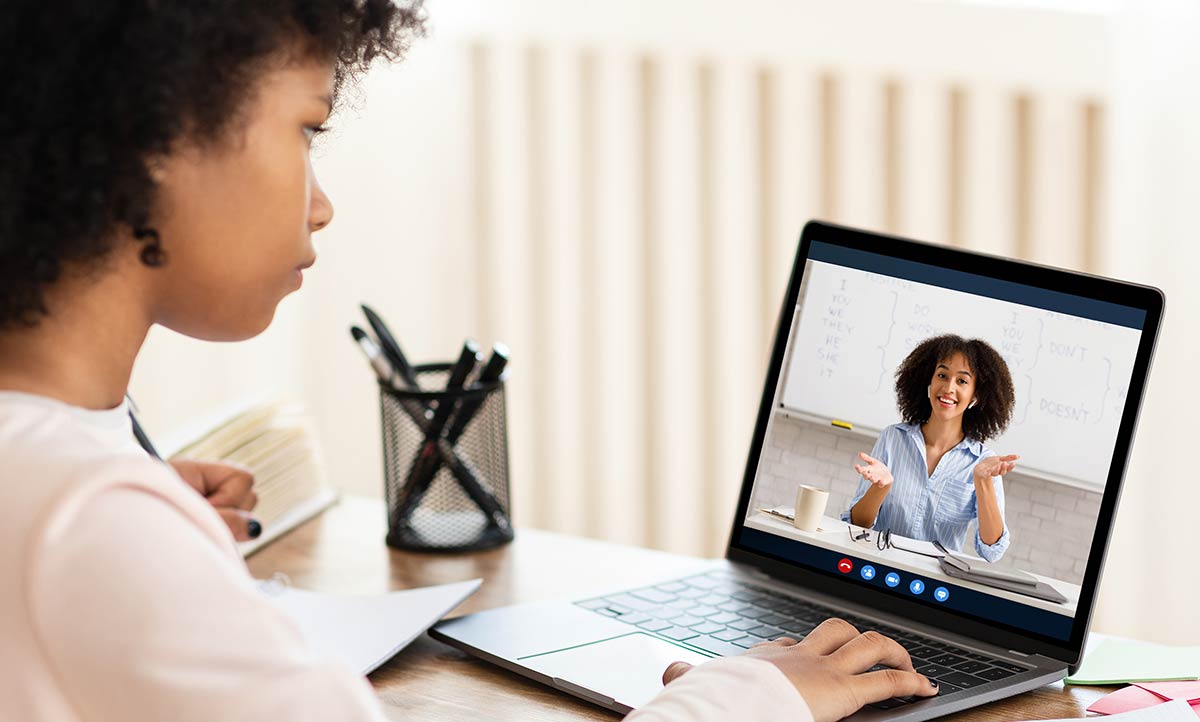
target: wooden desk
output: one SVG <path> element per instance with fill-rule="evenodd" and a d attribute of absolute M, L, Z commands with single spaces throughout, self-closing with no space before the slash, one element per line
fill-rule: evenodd
<path fill-rule="evenodd" d="M 350 498 L 252 556 L 247 562 L 255 577 L 265 577 L 277 571 L 286 573 L 297 587 L 322 591 L 377 592 L 484 577 L 484 586 L 455 611 L 456 615 L 514 603 L 568 595 L 581 596 L 610 590 L 607 581 L 632 568 L 669 575 L 696 560 L 692 558 L 521 528 L 514 543 L 499 549 L 475 554 L 429 555 L 396 552 L 384 546 L 385 516 L 381 502 L 362 498 Z M 424 635 L 370 677 L 391 719 L 428 722 L 444 720 L 616 720 L 620 716 L 474 659 Z M 954 720 L 1017 720 L 1083 717 L 1087 706 L 1112 688 L 1064 687 L 1061 683 L 943 719 Z"/>

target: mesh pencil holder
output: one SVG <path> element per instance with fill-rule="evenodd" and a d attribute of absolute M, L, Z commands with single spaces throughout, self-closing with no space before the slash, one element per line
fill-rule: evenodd
<path fill-rule="evenodd" d="M 509 496 L 505 390 L 503 379 L 456 390 L 426 391 L 399 389 L 380 381 L 380 397 L 388 526 L 387 544 L 396 549 L 433 552 L 464 552 L 493 548 L 513 540 Z M 452 364 L 430 364 L 414 367 L 421 388 L 445 388 Z M 452 404 L 448 423 L 435 441 L 429 438 L 430 427 L 438 409 Z"/>

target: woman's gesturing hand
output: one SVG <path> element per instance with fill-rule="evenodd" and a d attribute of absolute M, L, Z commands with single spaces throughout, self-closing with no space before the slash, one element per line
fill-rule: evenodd
<path fill-rule="evenodd" d="M 210 462 L 187 459 L 173 459 L 168 461 L 182 479 L 203 496 L 216 510 L 238 541 L 245 541 L 258 537 L 262 530 L 260 522 L 249 513 L 257 503 L 257 496 L 253 489 L 254 476 L 249 470 L 243 467 L 221 462 Z"/>
<path fill-rule="evenodd" d="M 854 468 L 861 476 L 869 481 L 873 485 L 881 489 L 885 489 L 892 484 L 893 478 L 888 468 L 880 461 L 870 456 L 864 452 L 860 452 L 859 455 L 864 464 L 855 463 Z"/>
<path fill-rule="evenodd" d="M 1012 471 L 1015 466 L 1015 462 L 1020 458 L 1018 455 L 1012 454 L 1004 456 L 993 456 L 985 458 L 978 462 L 974 468 L 974 475 L 976 479 L 990 479 L 999 476 L 1003 476 Z"/>
<path fill-rule="evenodd" d="M 924 697 L 937 695 L 939 689 L 925 676 L 915 672 L 908 652 L 896 642 L 874 631 L 861 634 L 847 621 L 830 618 L 817 627 L 800 642 L 786 637 L 758 644 L 746 651 L 745 656 L 762 659 L 778 667 L 802 695 L 816 722 L 833 722 L 854 713 L 865 704 L 895 697 L 915 696 Z M 691 669 L 688 663 L 676 662 L 669 666 L 662 677 L 665 685 Z M 870 672 L 877 664 L 888 668 Z"/>

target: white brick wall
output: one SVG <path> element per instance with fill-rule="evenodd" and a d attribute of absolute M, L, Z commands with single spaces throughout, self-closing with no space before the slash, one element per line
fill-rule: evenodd
<path fill-rule="evenodd" d="M 1075 583 L 1081 583 L 1101 500 L 1101 494 L 1015 473 L 1005 478 L 1006 520 L 1012 539 L 1010 547 L 997 566 L 1018 568 Z M 829 489 L 830 496 L 827 514 L 836 516 L 846 509 L 857 487 L 858 477 L 852 466 L 859 451 L 869 451 L 875 441 L 860 434 L 781 416 L 776 419 L 764 448 L 761 471 L 751 497 L 751 508 L 794 505 L 796 487 L 803 483 Z M 976 533 L 972 524 L 965 538 L 969 539 Z M 964 544 L 964 549 L 972 553 L 972 545 Z"/>

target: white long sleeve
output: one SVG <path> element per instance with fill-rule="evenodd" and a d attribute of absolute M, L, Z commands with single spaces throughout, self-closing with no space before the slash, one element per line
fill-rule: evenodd
<path fill-rule="evenodd" d="M 383 722 L 382 708 L 365 678 L 337 662 L 320 659 L 308 649 L 294 623 L 259 595 L 227 528 L 209 504 L 166 465 L 150 459 L 133 441 L 125 407 L 93 412 L 29 394 L 0 391 L 0 640 L 0 720 L 28 722 L 260 721 L 265 719 Z"/>
<path fill-rule="evenodd" d="M 67 697 L 83 719 L 135 722 L 170 719 L 182 722 L 217 720 L 256 722 L 266 719 L 383 721 L 381 709 L 367 681 L 340 664 L 316 659 L 308 650 L 297 628 L 256 590 L 250 576 L 168 502 L 137 488 L 118 488 L 104 490 L 80 508 L 61 538 L 41 554 L 33 570 L 30 605 L 34 612 L 34 629 Z"/>
<path fill-rule="evenodd" d="M 813 722 L 811 711 L 801 695 L 778 668 L 766 661 L 744 657 L 729 657 L 710 661 L 695 667 L 670 683 L 647 705 L 631 713 L 625 718 L 627 722 L 727 722 L 734 719 L 740 722 Z"/>

